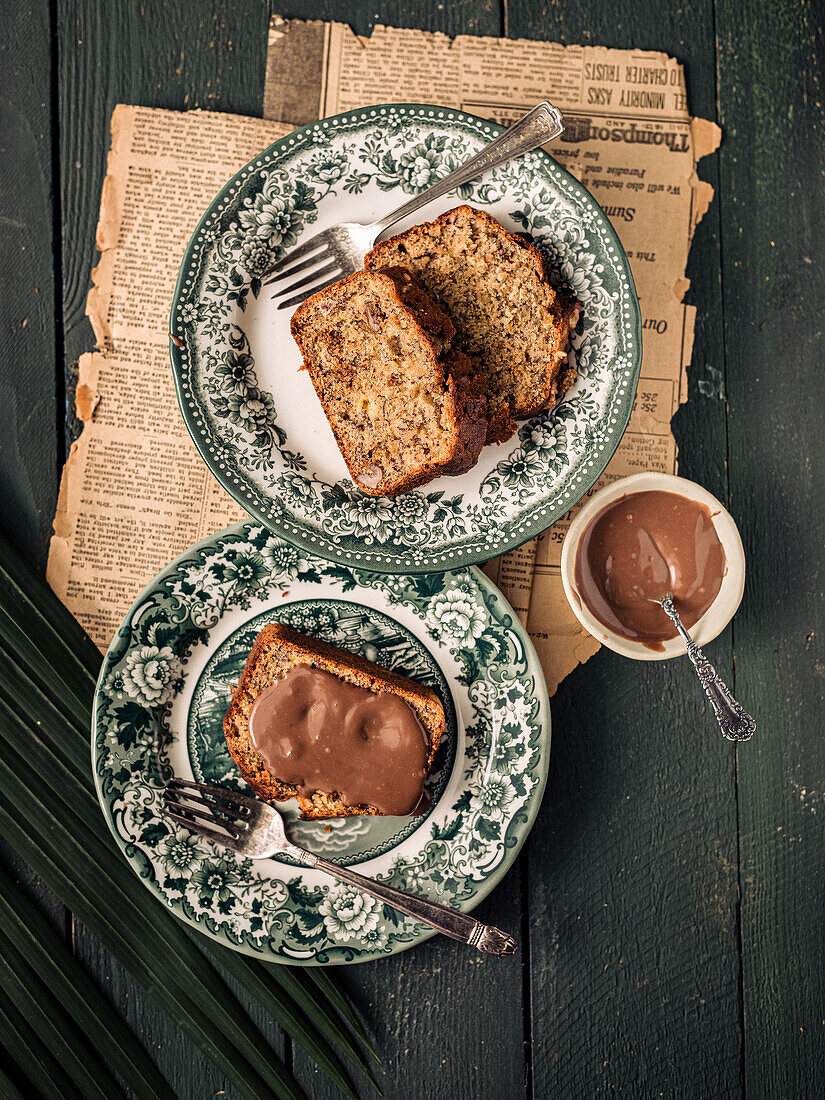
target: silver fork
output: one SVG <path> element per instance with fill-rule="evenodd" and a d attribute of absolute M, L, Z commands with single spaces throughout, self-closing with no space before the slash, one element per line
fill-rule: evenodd
<path fill-rule="evenodd" d="M 517 948 L 514 939 L 499 929 L 481 923 L 473 917 L 358 874 L 346 867 L 334 864 L 291 843 L 286 836 L 283 820 L 279 812 L 269 804 L 224 787 L 207 785 L 175 777 L 165 787 L 163 812 L 168 818 L 234 851 L 244 858 L 261 859 L 280 853 L 290 855 L 304 865 L 321 870 L 342 882 L 347 883 L 442 933 L 487 953 L 500 956 L 513 954 Z"/>
<path fill-rule="evenodd" d="M 380 220 L 368 224 L 344 223 L 327 228 L 292 250 L 269 269 L 263 281 L 265 285 L 284 284 L 272 297 L 290 295 L 279 302 L 277 308 L 283 309 L 298 305 L 311 295 L 363 267 L 364 258 L 380 234 L 401 219 L 415 212 L 425 205 L 482 174 L 542 145 L 560 134 L 564 129 L 560 112 L 548 102 L 542 102 L 454 171 Z"/>

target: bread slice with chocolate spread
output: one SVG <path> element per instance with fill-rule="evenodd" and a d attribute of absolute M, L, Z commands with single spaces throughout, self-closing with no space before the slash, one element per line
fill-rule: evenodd
<path fill-rule="evenodd" d="M 570 335 L 578 323 L 581 303 L 556 292 L 549 279 L 547 267 L 539 250 L 522 237 L 511 233 L 487 213 L 464 205 L 374 246 L 364 261 L 368 270 L 398 266 L 407 269 L 456 326 L 458 348 L 472 358 L 487 382 L 488 422 L 486 442 L 504 442 L 515 432 L 518 422 L 554 405 L 575 380 L 575 372 L 566 365 Z"/>
<path fill-rule="evenodd" d="M 412 709 L 426 736 L 426 772 L 430 769 L 445 728 L 445 713 L 441 701 L 433 690 L 397 673 L 386 670 L 362 657 L 301 633 L 285 624 L 273 623 L 265 627 L 257 636 L 225 716 L 224 731 L 229 751 L 244 779 L 258 796 L 265 800 L 283 801 L 296 797 L 304 819 L 381 814 L 380 810 L 368 804 L 353 805 L 343 801 L 337 790 L 315 790 L 307 796 L 269 771 L 266 761 L 256 748 L 250 734 L 250 715 L 256 701 L 263 691 L 298 665 L 306 665 L 330 673 L 342 681 L 373 693 L 393 693 Z M 328 746 L 333 755 L 336 750 L 336 730 L 330 728 Z"/>
<path fill-rule="evenodd" d="M 356 272 L 309 298 L 292 316 L 291 330 L 342 455 L 356 486 L 365 494 L 395 496 L 442 475 L 463 473 L 476 463 L 487 432 L 485 387 L 471 360 L 454 346 L 455 327 L 446 315 L 429 299 L 406 269 Z"/>

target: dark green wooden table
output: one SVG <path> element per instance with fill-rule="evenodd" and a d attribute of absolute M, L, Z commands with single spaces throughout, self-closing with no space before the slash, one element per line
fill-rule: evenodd
<path fill-rule="evenodd" d="M 274 6 L 285 17 L 343 19 L 365 34 L 374 24 L 664 50 L 685 62 L 691 111 L 723 126 L 723 145 L 699 170 L 716 188 L 715 202 L 699 228 L 688 267 L 698 318 L 688 401 L 675 420 L 682 471 L 725 500 L 741 528 L 749 569 L 744 601 L 733 627 L 708 648 L 710 655 L 760 723 L 756 740 L 738 749 L 720 740 L 686 662 L 648 666 L 602 651 L 567 679 L 553 701 L 554 734 L 549 786 L 539 819 L 518 864 L 477 913 L 484 919 L 520 932 L 521 950 L 513 960 L 491 961 L 441 939 L 379 964 L 351 968 L 342 975 L 375 1035 L 386 1065 L 385 1096 L 404 1100 L 521 1097 L 816 1097 L 825 1093 L 824 861 L 825 791 L 825 507 L 823 295 L 825 260 L 824 6 L 811 0 L 696 0 L 682 7 L 663 0 L 375 0 L 295 0 Z M 84 314 L 111 111 L 117 102 L 260 114 L 268 12 L 267 0 L 29 0 L 0 8 L 0 300 L 5 350 L 0 368 L 0 526 L 33 561 L 43 566 L 60 470 L 74 427 L 67 405 L 76 358 L 93 344 Z M 4 846 L 2 854 L 123 1013 L 184 1099 L 224 1095 L 224 1081 Z M 327 1082 L 296 1052 L 295 1068 L 312 1096 L 331 1096 Z M 722 373 L 723 389 L 708 396 L 698 390 L 709 366 Z"/>

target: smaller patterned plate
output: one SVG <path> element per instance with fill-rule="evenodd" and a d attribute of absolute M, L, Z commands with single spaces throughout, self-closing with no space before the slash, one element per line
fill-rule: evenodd
<path fill-rule="evenodd" d="M 363 894 L 286 858 L 247 861 L 163 820 L 160 810 L 163 786 L 172 774 L 246 789 L 225 746 L 221 720 L 255 636 L 267 622 L 282 621 L 429 684 L 442 698 L 447 716 L 446 731 L 427 782 L 432 801 L 428 814 L 417 818 L 363 817 L 320 822 L 300 822 L 293 804 L 284 804 L 290 835 L 298 844 L 379 879 L 468 911 L 488 893 L 511 865 L 536 816 L 546 780 L 550 732 L 548 693 L 533 646 L 505 599 L 478 569 L 408 577 L 370 573 L 322 560 L 290 545 L 263 526 L 247 522 L 201 542 L 165 568 L 141 594 L 121 626 L 105 658 L 96 694 L 93 727 L 93 757 L 98 796 L 115 838 L 137 874 L 173 913 L 225 945 L 273 961 L 313 965 L 370 960 L 406 949 L 434 933 Z"/>
<path fill-rule="evenodd" d="M 189 432 L 214 476 L 249 514 L 295 544 L 327 559 L 380 572 L 423 573 L 487 561 L 548 528 L 584 495 L 604 470 L 629 421 L 641 363 L 641 320 L 631 272 L 623 248 L 608 218 L 587 190 L 543 151 L 532 152 L 435 202 L 417 217 L 424 221 L 465 201 L 489 212 L 513 232 L 528 233 L 548 257 L 559 281 L 579 298 L 584 309 L 572 350 L 579 379 L 557 407 L 526 421 L 508 443 L 484 448 L 477 465 L 460 477 L 444 477 L 394 499 L 369 497 L 354 487 L 289 330 L 290 310 L 278 311 L 261 277 L 278 257 L 324 228 L 343 222 L 372 222 L 443 176 L 502 131 L 496 124 L 455 110 L 412 104 L 395 104 L 348 112 L 301 128 L 265 150 L 230 180 L 205 213 L 184 255 L 170 318 L 170 353 L 179 403 Z"/>

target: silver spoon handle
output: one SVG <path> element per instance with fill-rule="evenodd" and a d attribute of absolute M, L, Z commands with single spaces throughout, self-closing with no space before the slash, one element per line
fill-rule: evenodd
<path fill-rule="evenodd" d="M 713 708 L 723 734 L 727 739 L 735 741 L 746 741 L 752 737 L 756 728 L 756 722 L 735 699 L 701 649 L 692 639 L 682 623 L 671 599 L 667 597 L 661 601 L 663 609 L 673 622 L 679 634 L 686 643 L 687 653 L 696 670 L 701 684 Z"/>
<path fill-rule="evenodd" d="M 291 844 L 288 851 L 303 862 L 355 887 L 443 934 L 472 946 L 486 953 L 501 956 L 515 953 L 516 943 L 508 934 L 492 926 L 485 925 L 474 918 L 448 907 L 400 890 L 361 875 L 344 866 L 340 866 Z"/>
<path fill-rule="evenodd" d="M 373 223 L 372 227 L 378 235 L 402 218 L 408 216 L 435 199 L 462 185 L 471 181 L 484 172 L 499 166 L 547 142 L 560 134 L 564 129 L 560 112 L 548 102 L 541 102 L 518 121 L 455 170 L 426 190 L 383 218 Z"/>

